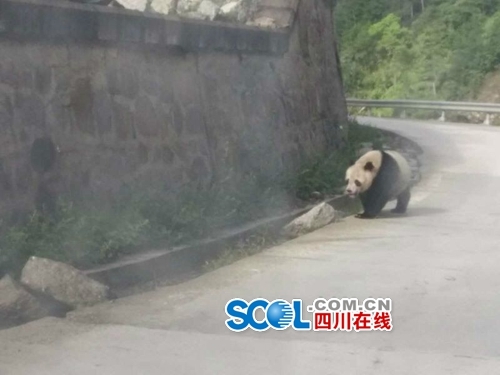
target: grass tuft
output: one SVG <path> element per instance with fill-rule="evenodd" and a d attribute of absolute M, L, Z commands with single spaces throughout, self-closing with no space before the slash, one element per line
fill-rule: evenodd
<path fill-rule="evenodd" d="M 264 180 L 257 175 L 248 176 L 238 181 L 227 179 L 213 187 L 202 191 L 188 187 L 174 195 L 166 191 L 132 192 L 122 193 L 114 203 L 105 207 L 94 202 L 79 203 L 59 200 L 54 215 L 48 217 L 35 211 L 20 224 L 12 225 L 0 224 L 0 276 L 6 273 L 18 275 L 28 257 L 34 255 L 68 263 L 81 268 L 88 268 L 94 265 L 110 262 L 122 256 L 157 246 L 173 246 L 204 238 L 226 228 L 237 226 L 250 221 L 283 213 L 309 200 L 317 193 L 327 196 L 334 195 L 343 184 L 345 170 L 362 143 L 371 142 L 376 146 L 385 142 L 385 138 L 378 129 L 350 123 L 347 147 L 328 155 L 319 155 L 310 159 L 294 176 L 277 176 L 271 180 Z M 268 234 L 253 237 L 239 247 L 227 250 L 227 254 L 207 267 L 214 267 L 219 262 L 225 263 L 249 254 L 269 244 L 269 238 L 274 238 Z"/>

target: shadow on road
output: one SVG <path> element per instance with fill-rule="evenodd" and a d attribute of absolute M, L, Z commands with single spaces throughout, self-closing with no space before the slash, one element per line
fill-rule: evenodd
<path fill-rule="evenodd" d="M 410 217 L 414 217 L 427 216 L 433 215 L 442 214 L 449 211 L 441 208 L 431 207 L 409 207 L 407 213 L 403 215 L 400 215 L 392 213 L 388 210 L 384 211 L 380 213 L 379 218 L 388 219 L 402 219 Z"/>

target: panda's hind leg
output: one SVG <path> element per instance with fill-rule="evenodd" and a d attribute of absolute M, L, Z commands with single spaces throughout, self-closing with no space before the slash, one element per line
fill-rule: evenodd
<path fill-rule="evenodd" d="M 402 214 L 406 213 L 407 209 L 411 196 L 410 188 L 409 187 L 401 193 L 397 198 L 397 204 L 395 208 L 396 209 L 391 210 L 392 213 Z"/>

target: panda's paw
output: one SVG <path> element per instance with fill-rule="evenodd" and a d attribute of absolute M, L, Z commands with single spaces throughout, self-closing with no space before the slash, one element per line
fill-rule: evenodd
<path fill-rule="evenodd" d="M 390 212 L 392 213 L 401 215 L 406 214 L 406 210 L 403 210 L 395 208 L 396 209 L 392 209 Z"/>
<path fill-rule="evenodd" d="M 374 216 L 366 213 L 363 213 L 355 215 L 356 218 L 363 219 L 372 219 L 376 217 Z"/>

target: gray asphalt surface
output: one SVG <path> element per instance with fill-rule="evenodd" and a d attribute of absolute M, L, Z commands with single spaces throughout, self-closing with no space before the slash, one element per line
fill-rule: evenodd
<path fill-rule="evenodd" d="M 149 375 L 162 374 L 346 374 L 500 374 L 500 272 L 500 159 L 500 129 L 492 127 L 375 119 L 357 119 L 398 132 L 418 142 L 425 151 L 423 180 L 414 190 L 407 217 L 395 217 L 387 214 L 378 219 L 368 221 L 350 218 L 178 286 L 164 288 L 78 311 L 61 320 L 52 318 L 0 332 L 0 375 L 28 374 L 75 375 L 88 374 Z M 226 328 L 224 308 L 227 301 L 236 297 L 250 299 L 264 297 L 270 300 L 301 298 L 308 304 L 318 297 L 392 298 L 393 304 L 392 319 L 394 328 L 392 332 L 313 332 L 277 331 L 233 333 Z"/>

